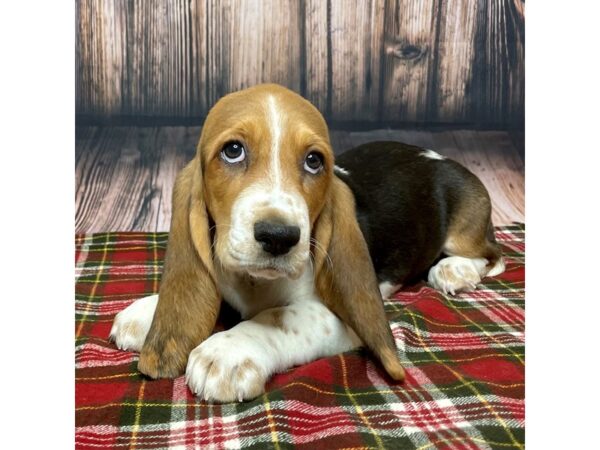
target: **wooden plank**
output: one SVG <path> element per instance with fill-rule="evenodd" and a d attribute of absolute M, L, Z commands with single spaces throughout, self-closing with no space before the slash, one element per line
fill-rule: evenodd
<path fill-rule="evenodd" d="M 403 122 L 422 122 L 426 117 L 431 72 L 436 48 L 436 27 L 439 3 L 436 1 L 420 2 L 412 0 L 388 0 L 385 6 L 385 36 L 382 67 L 383 75 L 381 104 L 382 116 L 386 121 Z"/>
<path fill-rule="evenodd" d="M 168 231 L 171 215 L 171 198 L 173 185 L 176 175 L 193 156 L 200 133 L 200 127 L 106 127 L 97 129 L 76 141 L 76 232 L 88 232 L 114 230 L 141 231 L 147 230 Z"/>
<path fill-rule="evenodd" d="M 508 133 L 496 131 L 483 131 L 459 130 L 439 133 L 434 134 L 434 144 L 433 149 L 461 163 L 479 177 L 488 190 L 492 201 L 492 220 L 495 225 L 509 224 L 514 221 L 525 222 L 525 208 L 524 163 L 518 150 L 513 146 L 511 138 Z"/>
<path fill-rule="evenodd" d="M 478 51 L 481 55 L 475 64 L 473 69 L 478 80 L 479 91 L 475 93 L 482 100 L 476 103 L 476 113 L 480 122 L 520 128 L 524 127 L 525 56 L 524 39 L 524 3 L 520 0 L 487 0 L 478 21 L 480 30 L 477 39 Z"/>
<path fill-rule="evenodd" d="M 262 82 L 279 82 L 306 96 L 331 120 L 340 122 L 447 123 L 479 124 L 494 127 L 522 128 L 524 115 L 524 0 L 436 0 L 429 2 L 410 0 L 288 0 L 171 0 L 76 0 L 76 112 L 90 120 L 132 118 L 200 119 L 218 99 L 229 92 Z"/>
<path fill-rule="evenodd" d="M 77 26 L 76 55 L 76 107 L 78 112 L 84 112 L 101 116 L 114 114 L 119 112 L 123 95 L 121 81 L 121 76 L 125 63 L 123 48 L 124 44 L 123 40 L 124 34 L 122 16 L 122 3 L 115 0 L 80 0 L 76 2 Z"/>
<path fill-rule="evenodd" d="M 172 212 L 172 201 L 171 201 L 175 179 L 180 170 L 193 158 L 196 152 L 196 147 L 200 137 L 201 127 L 198 126 L 194 127 L 165 127 L 159 128 L 162 158 L 158 164 L 154 165 L 155 171 L 153 175 L 154 184 L 160 193 L 160 201 L 158 210 L 156 216 L 156 227 L 157 231 L 168 231 L 170 227 L 170 223 Z"/>
<path fill-rule="evenodd" d="M 407 144 L 419 146 L 428 149 L 433 149 L 434 147 L 433 137 L 435 133 L 427 131 L 420 130 L 404 129 L 399 130 L 389 130 L 389 140 L 391 140 L 408 143 Z"/>
<path fill-rule="evenodd" d="M 107 231 L 168 231 L 170 222 L 172 189 L 176 174 L 193 158 L 201 127 L 76 127 L 76 229 L 77 233 Z M 488 189 L 493 202 L 493 221 L 498 225 L 524 220 L 524 164 L 521 153 L 513 144 L 512 136 L 508 132 L 459 131 L 432 132 L 417 130 L 378 130 L 367 132 L 352 132 L 333 129 L 331 133 L 331 140 L 337 153 L 363 143 L 376 140 L 397 140 L 435 150 L 460 162 L 480 177 Z"/>
<path fill-rule="evenodd" d="M 518 150 L 521 157 L 524 161 L 525 149 L 525 134 L 524 130 L 510 130 L 508 134 L 511 139 L 513 146 Z"/>
<path fill-rule="evenodd" d="M 472 112 L 472 105 L 473 99 L 471 92 L 473 77 L 473 65 L 475 60 L 477 23 L 478 11 L 480 2 L 469 0 L 441 0 L 439 18 L 439 31 L 435 63 L 436 71 L 436 78 L 433 82 L 435 87 L 435 95 L 430 95 L 430 102 L 428 114 L 428 119 L 435 122 L 467 122 L 474 119 Z"/>
<path fill-rule="evenodd" d="M 125 2 L 118 0 L 77 0 L 76 5 L 78 37 L 76 47 L 76 105 L 78 113 L 107 117 L 113 115 L 183 117 L 200 114 L 206 110 L 206 96 L 199 86 L 205 83 L 204 35 L 206 18 L 202 0 L 174 0 L 167 2 L 160 0 L 153 0 Z"/>
<path fill-rule="evenodd" d="M 299 13 L 301 4 L 298 0 L 283 2 L 276 0 L 228 0 L 224 1 L 210 0 L 208 6 L 208 100 L 211 105 L 227 93 L 252 86 L 259 83 L 272 82 L 281 84 L 297 92 L 301 92 L 301 31 L 304 26 L 302 17 Z"/>
<path fill-rule="evenodd" d="M 379 110 L 381 57 L 383 49 L 383 43 L 385 0 L 355 0 L 351 1 L 331 0 L 329 25 L 331 56 L 331 120 L 343 121 L 378 120 Z"/>
<path fill-rule="evenodd" d="M 76 232 L 106 230 L 110 228 L 102 228 L 103 218 L 99 210 L 104 198 L 115 188 L 110 184 L 116 167 L 117 154 L 113 149 L 121 146 L 126 138 L 127 129 L 121 128 L 112 128 L 110 133 L 96 128 L 89 139 L 76 140 L 76 209 L 75 226 Z M 114 212 L 120 216 L 128 212 L 119 210 Z"/>
<path fill-rule="evenodd" d="M 127 70 L 124 75 L 125 97 L 122 114 L 176 117 L 185 117 L 206 109 L 206 100 L 201 96 L 195 97 L 193 86 L 198 82 L 196 78 L 203 72 L 203 68 L 198 66 L 203 61 L 192 62 L 190 56 L 198 42 L 192 34 L 192 30 L 198 31 L 198 27 L 192 28 L 191 5 L 198 5 L 184 0 L 175 0 L 167 2 L 160 0 L 147 0 L 143 2 L 136 1 L 127 3 L 126 13 L 127 27 Z M 194 23 L 202 22 L 202 8 L 195 8 L 196 17 Z"/>
<path fill-rule="evenodd" d="M 329 79 L 329 68 L 330 50 L 328 44 L 328 2 L 321 0 L 306 0 L 304 14 L 305 18 L 305 53 L 300 56 L 306 60 L 306 83 L 304 92 L 304 96 L 316 106 L 324 116 L 328 114 L 328 102 L 330 93 Z"/>
<path fill-rule="evenodd" d="M 330 139 L 333 150 L 336 155 L 341 153 L 353 147 L 354 143 L 350 136 L 350 132 L 345 130 L 336 130 L 334 129 L 329 131 Z"/>
<path fill-rule="evenodd" d="M 190 33 L 192 38 L 190 59 L 191 73 L 191 89 L 190 110 L 192 117 L 198 117 L 200 125 L 200 118 L 205 116 L 208 111 L 208 82 L 207 78 L 208 50 L 208 44 L 207 40 L 208 32 L 208 19 L 207 4 L 206 0 L 192 0 L 190 4 Z"/>

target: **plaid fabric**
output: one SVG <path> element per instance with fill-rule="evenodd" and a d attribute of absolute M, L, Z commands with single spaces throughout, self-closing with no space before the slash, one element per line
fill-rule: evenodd
<path fill-rule="evenodd" d="M 385 306 L 407 376 L 404 384 L 394 383 L 364 350 L 314 361 L 271 378 L 265 395 L 251 402 L 217 405 L 208 404 L 193 397 L 181 377 L 174 380 L 148 381 L 136 372 L 137 353 L 119 351 L 106 340 L 115 314 L 139 297 L 157 292 L 167 239 L 167 233 L 105 233 L 76 236 L 76 447 L 80 449 L 117 448 L 276 448 L 339 449 L 343 448 L 436 449 L 524 448 L 524 226 L 517 224 L 496 229 L 497 240 L 503 245 L 507 262 L 507 272 L 494 279 L 484 279 L 477 291 L 450 298 L 421 283 L 404 290 Z"/>

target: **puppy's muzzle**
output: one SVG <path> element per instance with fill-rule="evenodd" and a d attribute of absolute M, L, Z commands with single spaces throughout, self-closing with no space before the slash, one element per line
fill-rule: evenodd
<path fill-rule="evenodd" d="M 291 226 L 273 222 L 260 221 L 254 224 L 254 236 L 257 242 L 261 244 L 263 250 L 275 256 L 286 254 L 293 247 L 299 242 L 300 236 L 300 228 L 297 226 Z"/>

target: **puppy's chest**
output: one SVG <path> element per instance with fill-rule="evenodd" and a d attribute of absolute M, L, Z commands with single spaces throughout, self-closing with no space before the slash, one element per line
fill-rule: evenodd
<path fill-rule="evenodd" d="M 298 280 L 292 280 L 286 277 L 273 280 L 256 279 L 245 275 L 232 274 L 217 270 L 217 281 L 220 292 L 224 300 L 240 313 L 243 319 L 249 318 L 266 309 L 288 305 L 309 297 L 314 299 L 314 283 L 311 269 L 307 268 Z"/>

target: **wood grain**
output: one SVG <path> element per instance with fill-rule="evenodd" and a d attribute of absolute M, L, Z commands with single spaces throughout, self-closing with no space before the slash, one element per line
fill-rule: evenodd
<path fill-rule="evenodd" d="M 107 231 L 168 231 L 171 214 L 171 194 L 176 175 L 194 155 L 195 147 L 201 131 L 200 127 L 77 127 L 76 144 L 76 210 L 75 225 L 77 233 Z M 383 129 L 365 132 L 331 130 L 331 141 L 337 154 L 362 143 L 379 140 L 394 140 L 433 149 L 462 163 L 480 177 L 490 192 L 494 208 L 493 221 L 497 225 L 524 220 L 524 163 L 522 154 L 515 143 L 520 137 L 501 131 L 431 131 Z"/>
<path fill-rule="evenodd" d="M 183 117 L 196 116 L 204 113 L 207 107 L 206 98 L 199 86 L 205 84 L 205 66 L 206 42 L 202 33 L 206 26 L 201 0 L 174 0 L 166 2 L 162 0 L 151 0 L 126 2 L 118 0 L 81 0 L 76 2 L 77 21 L 76 72 L 76 109 L 78 113 L 101 117 L 129 115 Z"/>
<path fill-rule="evenodd" d="M 477 132 L 470 130 L 451 131 L 449 138 L 444 139 L 444 134 L 434 136 L 434 148 L 438 148 L 442 154 L 446 154 L 464 165 L 480 178 L 490 193 L 493 209 L 493 223 L 498 225 L 516 221 L 524 222 L 525 213 L 524 182 L 524 161 L 521 154 L 514 146 L 510 137 L 506 133 L 494 131 L 485 131 Z"/>
<path fill-rule="evenodd" d="M 475 39 L 477 27 L 477 16 L 479 3 L 471 0 L 442 0 L 440 5 L 439 18 L 439 32 L 435 63 L 437 79 L 434 85 L 436 91 L 432 111 L 438 121 L 443 122 L 464 121 L 468 120 L 470 111 L 472 70 L 475 59 Z"/>
<path fill-rule="evenodd" d="M 493 128 L 523 128 L 524 115 L 524 0 L 305 0 L 76 0 L 76 114 L 87 123 L 167 122 L 172 124 L 200 122 L 217 99 L 230 92 L 262 82 L 278 82 L 306 96 L 333 122 L 404 124 L 455 124 Z"/>
<path fill-rule="evenodd" d="M 200 127 L 114 127 L 108 128 L 86 127 L 76 137 L 76 231 L 91 230 L 129 230 L 133 231 L 167 230 L 170 222 L 172 188 L 176 175 L 193 156 L 200 131 Z"/>
<path fill-rule="evenodd" d="M 124 57 L 125 39 L 125 30 L 122 15 L 121 3 L 117 1 L 103 0 L 81 0 L 76 3 L 76 15 L 77 19 L 76 28 L 77 35 L 76 58 L 76 110 L 99 116 L 110 115 L 120 110 L 123 97 L 121 78 L 126 63 Z"/>
<path fill-rule="evenodd" d="M 328 102 L 330 95 L 331 87 L 330 82 L 331 78 L 328 72 L 331 66 L 331 53 L 329 37 L 329 30 L 330 16 L 329 2 L 321 0 L 306 0 L 304 14 L 305 18 L 304 37 L 306 67 L 304 96 L 316 106 L 322 113 L 331 112 L 331 106 Z"/>
<path fill-rule="evenodd" d="M 383 38 L 384 0 L 355 0 L 347 2 L 331 2 L 331 21 L 329 31 L 331 46 L 331 115 L 338 120 L 364 120 L 371 121 L 379 119 L 378 112 L 382 46 Z"/>
<path fill-rule="evenodd" d="M 478 52 L 479 60 L 474 64 L 473 77 L 481 88 L 474 93 L 486 99 L 485 103 L 473 101 L 476 109 L 475 113 L 485 122 L 502 124 L 523 129 L 524 117 L 525 50 L 524 45 L 524 4 L 519 0 L 508 0 L 502 1 L 488 0 L 484 5 L 483 11 L 485 18 L 480 19 L 478 23 L 484 30 L 479 32 L 477 41 L 480 48 Z"/>
<path fill-rule="evenodd" d="M 399 121 L 414 122 L 423 122 L 427 117 L 427 108 L 429 97 L 429 86 L 435 74 L 431 74 L 436 47 L 437 2 L 416 2 L 412 0 L 391 0 L 386 2 L 385 19 L 385 36 L 383 58 L 383 80 L 381 100 L 382 118 L 397 117 Z"/>
<path fill-rule="evenodd" d="M 208 42 L 212 44 L 208 50 L 209 57 L 208 74 L 208 97 L 211 105 L 227 93 L 248 87 L 263 82 L 275 82 L 298 92 L 300 88 L 301 61 L 300 46 L 302 19 L 298 13 L 300 6 L 299 0 L 283 2 L 276 0 L 260 0 L 238 1 L 234 0 L 218 1 L 209 1 L 208 12 Z"/>

